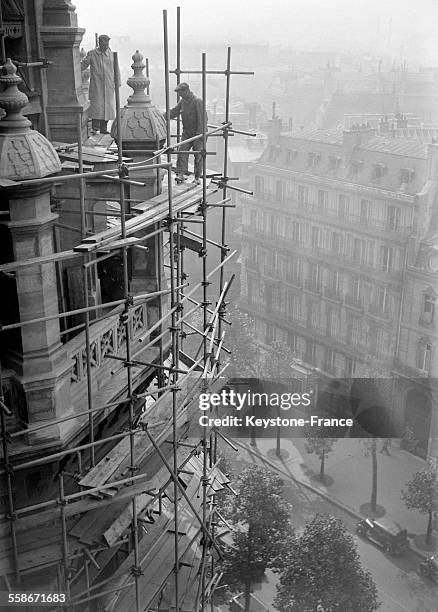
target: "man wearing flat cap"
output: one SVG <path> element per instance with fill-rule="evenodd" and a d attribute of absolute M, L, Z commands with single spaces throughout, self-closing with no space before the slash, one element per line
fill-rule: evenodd
<path fill-rule="evenodd" d="M 182 140 L 185 140 L 197 135 L 202 135 L 204 129 L 207 123 L 207 115 L 203 116 L 203 107 L 202 100 L 195 96 L 187 83 L 180 83 L 174 91 L 180 94 L 181 98 L 176 106 L 170 110 L 170 118 L 173 119 L 181 115 L 183 127 Z M 198 183 L 202 173 L 202 157 L 200 153 L 202 146 L 202 136 L 200 138 L 190 143 L 181 145 L 178 149 L 180 151 L 188 151 L 192 149 L 197 153 L 194 156 L 194 169 L 195 181 Z M 187 173 L 188 167 L 188 155 L 183 153 L 177 157 L 177 181 L 181 183 L 184 179 L 184 173 Z"/>
<path fill-rule="evenodd" d="M 113 53 L 109 47 L 109 36 L 105 34 L 101 34 L 98 38 L 98 46 L 94 49 L 90 51 L 81 63 L 82 69 L 90 67 L 90 85 L 89 89 L 90 109 L 89 113 L 92 119 L 92 130 L 94 134 L 98 131 L 103 134 L 108 133 L 107 126 L 107 121 L 115 118 L 115 95 L 114 72 L 114 58 Z"/>

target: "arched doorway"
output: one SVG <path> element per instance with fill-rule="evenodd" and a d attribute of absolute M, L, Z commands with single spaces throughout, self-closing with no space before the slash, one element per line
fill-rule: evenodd
<path fill-rule="evenodd" d="M 412 431 L 413 437 L 417 442 L 411 449 L 413 453 L 425 459 L 427 456 L 428 445 L 430 433 L 431 419 L 431 402 L 429 397 L 421 389 L 413 388 L 406 393 L 405 422 L 405 428 L 409 428 Z"/>

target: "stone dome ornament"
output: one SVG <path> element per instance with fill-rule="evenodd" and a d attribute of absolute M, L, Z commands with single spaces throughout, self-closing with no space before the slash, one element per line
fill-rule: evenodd
<path fill-rule="evenodd" d="M 121 125 L 122 147 L 133 150 L 138 149 L 155 150 L 163 145 L 166 138 L 166 127 L 165 120 L 162 114 L 152 103 L 149 95 L 145 94 L 145 89 L 149 86 L 150 80 L 143 72 L 145 68 L 143 61 L 143 55 L 137 50 L 132 57 L 132 63 L 133 75 L 127 79 L 127 85 L 133 89 L 133 94 L 128 98 L 127 103 L 121 111 Z M 111 130 L 111 136 L 118 142 L 116 121 L 114 121 Z"/>
<path fill-rule="evenodd" d="M 0 107 L 6 113 L 0 121 L 0 177 L 15 181 L 22 180 L 40 178 L 59 172 L 61 168 L 60 160 L 52 144 L 40 133 L 31 129 L 31 122 L 22 114 L 22 110 L 28 103 L 28 97 L 17 88 L 23 80 L 17 74 L 17 69 L 9 57 L 1 69 L 0 84 L 4 88 L 0 93 Z"/>

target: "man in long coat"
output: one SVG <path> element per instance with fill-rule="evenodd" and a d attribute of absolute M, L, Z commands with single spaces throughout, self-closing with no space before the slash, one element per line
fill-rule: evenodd
<path fill-rule="evenodd" d="M 103 34 L 98 37 L 98 47 L 90 51 L 81 63 L 82 69 L 90 67 L 90 85 L 89 89 L 90 109 L 90 115 L 92 119 L 92 127 L 93 133 L 99 131 L 104 134 L 108 133 L 107 126 L 107 121 L 115 118 L 115 95 L 114 72 L 114 55 L 109 46 L 109 36 Z"/>
<path fill-rule="evenodd" d="M 203 131 L 207 124 L 207 115 L 203 116 L 203 101 L 195 96 L 187 83 L 180 83 L 175 90 L 181 97 L 177 105 L 170 110 L 170 118 L 173 119 L 181 115 L 183 127 L 182 140 L 188 139 L 196 135 L 202 135 Z M 178 150 L 184 152 L 192 149 L 195 153 L 194 158 L 194 169 L 195 181 L 199 183 L 202 172 L 202 158 L 201 154 L 202 144 L 202 136 L 200 138 L 190 143 L 181 145 Z M 177 181 L 181 183 L 184 179 L 184 173 L 187 173 L 188 167 L 188 155 L 184 153 L 177 156 Z"/>

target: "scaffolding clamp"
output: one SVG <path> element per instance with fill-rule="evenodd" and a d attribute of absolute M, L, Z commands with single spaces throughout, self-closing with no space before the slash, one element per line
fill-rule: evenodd
<path fill-rule="evenodd" d="M 6 514 L 6 518 L 10 521 L 14 522 L 15 521 L 18 519 L 18 516 L 16 512 L 11 512 Z"/>
<path fill-rule="evenodd" d="M 201 258 L 203 258 L 207 256 L 207 249 L 203 248 L 202 247 L 199 251 L 198 256 Z"/>
<path fill-rule="evenodd" d="M 132 575 L 137 578 L 143 575 L 144 575 L 144 573 L 140 566 L 133 565 L 130 569 Z"/>

